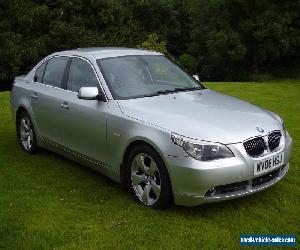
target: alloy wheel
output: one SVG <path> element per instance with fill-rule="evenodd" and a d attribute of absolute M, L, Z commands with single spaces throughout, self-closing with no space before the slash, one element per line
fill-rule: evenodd
<path fill-rule="evenodd" d="M 20 129 L 20 138 L 22 145 L 23 146 L 25 150 L 30 151 L 33 145 L 34 136 L 32 124 L 28 116 L 23 116 L 20 120 L 19 131 Z"/>
<path fill-rule="evenodd" d="M 134 157 L 131 166 L 131 183 L 136 196 L 137 196 L 140 201 L 147 205 L 152 205 L 156 203 L 160 196 L 161 190 L 161 180 L 159 170 L 156 163 L 148 154 L 140 153 Z"/>

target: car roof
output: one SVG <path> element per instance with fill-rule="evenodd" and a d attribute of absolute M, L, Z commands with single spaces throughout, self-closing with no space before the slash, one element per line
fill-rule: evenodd
<path fill-rule="evenodd" d="M 88 57 L 92 57 L 95 59 L 99 59 L 103 58 L 114 57 L 130 55 L 162 55 L 161 53 L 149 50 L 132 48 L 112 47 L 92 47 L 88 48 L 80 48 L 71 50 L 67 50 L 55 53 L 53 54 L 58 55 L 74 55 Z"/>

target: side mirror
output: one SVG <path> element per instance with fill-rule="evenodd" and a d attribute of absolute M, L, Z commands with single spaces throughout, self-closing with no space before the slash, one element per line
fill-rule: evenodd
<path fill-rule="evenodd" d="M 99 91 L 97 87 L 81 87 L 79 90 L 78 94 L 78 98 L 80 99 L 89 100 L 97 100 L 106 101 L 105 98 L 102 93 L 99 93 Z"/>
<path fill-rule="evenodd" d="M 199 75 L 197 74 L 192 76 L 198 81 L 200 81 Z"/>

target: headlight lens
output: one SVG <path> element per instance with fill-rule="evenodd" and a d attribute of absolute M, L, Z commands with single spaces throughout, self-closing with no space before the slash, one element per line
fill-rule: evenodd
<path fill-rule="evenodd" d="M 287 134 L 287 133 L 285 125 L 282 119 L 282 127 L 284 135 L 285 137 Z"/>
<path fill-rule="evenodd" d="M 234 155 L 230 149 L 226 146 L 222 144 L 199 141 L 192 140 L 185 137 L 179 135 L 175 133 L 171 133 L 171 139 L 175 144 L 179 146 L 189 155 L 197 160 L 204 161 L 205 161 L 228 158 L 230 157 L 234 157 Z"/>
<path fill-rule="evenodd" d="M 282 125 L 282 129 L 285 137 L 288 135 L 288 131 L 286 129 L 285 125 L 284 120 L 280 117 Z"/>

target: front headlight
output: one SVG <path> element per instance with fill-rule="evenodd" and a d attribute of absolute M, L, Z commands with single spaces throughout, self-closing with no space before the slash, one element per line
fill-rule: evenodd
<path fill-rule="evenodd" d="M 282 129 L 285 137 L 287 135 L 287 131 L 284 123 L 282 119 Z"/>
<path fill-rule="evenodd" d="M 234 157 L 234 155 L 230 149 L 226 146 L 222 144 L 199 141 L 194 140 L 184 137 L 172 132 L 171 135 L 171 139 L 173 143 L 179 146 L 189 155 L 197 160 L 204 161 L 205 161 L 228 158 L 230 157 Z"/>
<path fill-rule="evenodd" d="M 289 135 L 287 130 L 286 129 L 284 121 L 280 116 L 281 124 L 282 124 L 282 128 L 285 138 L 288 134 Z"/>

